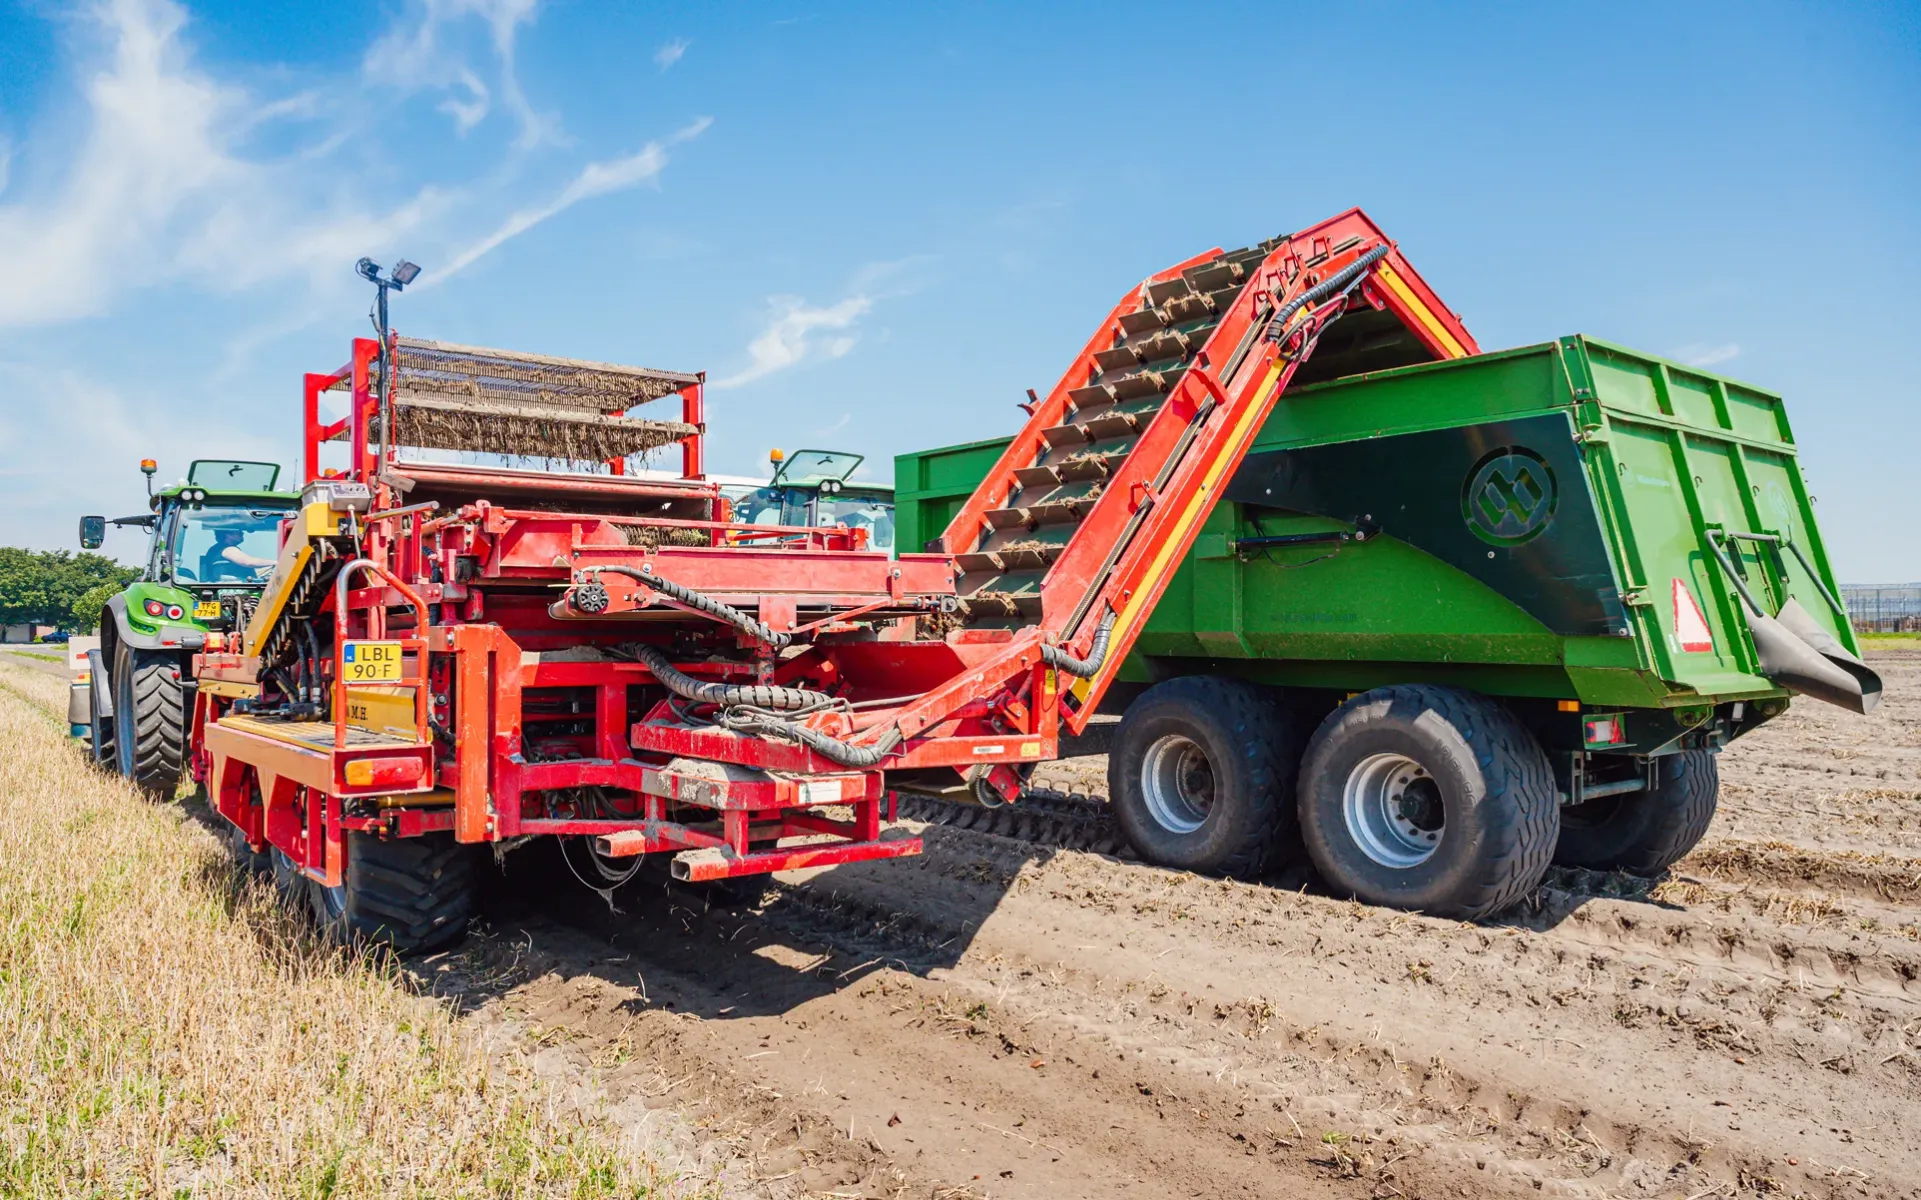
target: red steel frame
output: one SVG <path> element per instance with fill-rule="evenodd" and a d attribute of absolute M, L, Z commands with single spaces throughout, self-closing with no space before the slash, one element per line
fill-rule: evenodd
<path fill-rule="evenodd" d="M 716 489 L 700 482 L 704 382 L 683 390 L 683 481 L 557 476 L 544 495 L 607 511 L 561 512 L 489 502 L 486 471 L 376 462 L 367 438 L 378 344 L 359 338 L 345 367 L 305 377 L 305 479 L 318 478 L 320 442 L 348 436 L 352 477 L 374 488 L 373 510 L 330 599 L 336 723 L 330 746 L 295 745 L 234 714 L 232 700 L 203 685 L 195 715 L 195 765 L 218 806 L 256 845 L 272 843 L 318 880 L 339 882 L 343 830 L 404 836 L 447 829 L 466 843 L 542 834 L 593 836 L 606 855 L 675 852 L 677 873 L 693 880 L 918 853 L 919 839 L 882 840 L 888 769 L 984 767 L 1004 791 L 1022 768 L 1056 756 L 1060 723 L 1082 730 L 1206 516 L 1325 322 L 1358 304 L 1391 311 L 1439 358 L 1479 352 L 1471 336 L 1364 214 L 1354 209 L 1279 242 L 1256 269 L 1045 577 L 1037 626 L 918 637 L 914 621 L 955 603 L 955 555 L 973 550 L 1015 487 L 1014 472 L 1040 454 L 1046 430 L 1070 419 L 1070 392 L 1088 383 L 1148 287 L 1222 255 L 1217 248 L 1152 276 L 1118 303 L 943 535 L 941 554 L 868 553 L 854 531 L 739 526 L 723 518 Z M 899 740 L 875 767 L 847 768 L 802 744 L 689 720 L 640 663 L 607 656 L 635 638 L 671 652 L 679 671 L 710 680 L 813 688 L 847 703 L 804 718 L 814 732 L 857 748 Z M 340 651 L 348 636 L 386 637 L 399 632 L 414 694 L 415 738 L 350 745 Z M 646 572 L 752 613 L 771 631 L 804 639 L 784 655 L 609 567 Z M 1304 308 L 1281 341 L 1258 336 L 1274 310 L 1384 246 L 1353 290 Z M 412 471 L 442 491 L 472 479 L 471 498 L 439 513 L 380 514 L 407 505 L 388 481 Z M 1105 664 L 1087 680 L 1064 679 L 1042 659 L 1049 644 L 1086 656 L 1096 627 L 1113 617 Z M 250 680 L 259 666 L 214 648 L 196 662 L 202 680 Z M 638 501 L 706 498 L 708 518 L 646 516 Z M 347 381 L 352 391 L 348 417 L 322 425 L 318 396 Z M 613 812 L 556 811 L 554 797 L 597 788 Z M 592 579 L 604 587 L 606 604 L 583 610 L 577 590 Z M 817 835 L 835 840 L 794 846 L 781 841 Z M 373 582 L 354 589 L 348 574 L 363 570 Z"/>

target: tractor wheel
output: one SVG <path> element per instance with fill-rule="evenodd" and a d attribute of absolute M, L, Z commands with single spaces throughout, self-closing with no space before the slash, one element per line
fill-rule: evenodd
<path fill-rule="evenodd" d="M 113 672 L 115 727 L 114 743 L 119 772 L 158 801 L 171 799 L 178 787 L 184 762 L 187 725 L 182 659 L 178 654 L 131 649 L 122 643 L 117 647 Z"/>
<path fill-rule="evenodd" d="M 1348 700 L 1324 721 L 1309 745 L 1299 787 L 1303 838 L 1316 867 L 1336 892 L 1370 903 L 1465 919 L 1480 918 L 1509 906 L 1536 887 L 1550 863 L 1559 827 L 1558 797 L 1549 760 L 1535 738 L 1506 709 L 1484 696 L 1457 688 L 1423 685 L 1381 687 Z"/>
<path fill-rule="evenodd" d="M 118 773 L 118 762 L 114 738 L 114 718 L 101 715 L 108 706 L 103 702 L 111 695 L 111 676 L 105 671 L 91 673 L 89 685 L 92 711 L 89 735 L 89 747 L 93 764 L 105 771 Z"/>
<path fill-rule="evenodd" d="M 355 832 L 348 834 L 343 884 L 330 889 L 308 879 L 310 903 L 323 935 L 341 944 L 385 944 L 401 954 L 425 953 L 448 946 L 464 937 L 474 909 L 475 865 L 473 847 L 455 842 L 450 833 L 392 840 Z"/>
<path fill-rule="evenodd" d="M 1109 785 L 1115 816 L 1130 844 L 1144 860 L 1158 865 L 1244 877 L 1256 877 L 1294 836 L 1293 767 L 1297 753 L 1273 693 L 1242 680 L 1190 675 L 1152 686 L 1129 706 L 1119 726 L 1109 758 Z"/>
<path fill-rule="evenodd" d="M 1715 754 L 1704 750 L 1689 750 L 1655 759 L 1655 786 L 1648 790 L 1595 799 L 1563 809 L 1555 860 L 1560 865 L 1598 870 L 1618 870 L 1642 876 L 1656 876 L 1687 854 L 1704 836 L 1716 810 L 1718 798 L 1718 768 Z"/>

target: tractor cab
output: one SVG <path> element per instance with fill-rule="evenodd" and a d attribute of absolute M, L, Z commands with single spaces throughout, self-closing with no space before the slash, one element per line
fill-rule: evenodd
<path fill-rule="evenodd" d="M 723 482 L 722 491 L 733 503 L 736 521 L 758 525 L 861 528 L 867 532 L 869 548 L 894 552 L 894 492 L 890 485 L 850 481 L 865 456 L 849 452 L 803 448 L 789 455 L 775 449 L 769 456 L 775 471 L 766 486 Z"/>

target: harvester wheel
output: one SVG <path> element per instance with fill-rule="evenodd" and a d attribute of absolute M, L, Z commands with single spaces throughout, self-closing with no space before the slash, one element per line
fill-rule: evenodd
<path fill-rule="evenodd" d="M 1243 681 L 1209 676 L 1189 676 L 1157 684 L 1131 703 L 1116 733 L 1108 767 L 1109 787 L 1116 819 L 1136 852 L 1146 861 L 1170 867 L 1248 877 L 1260 875 L 1277 850 L 1294 839 L 1293 766 L 1296 748 L 1273 692 Z"/>
<path fill-rule="evenodd" d="M 403 954 L 423 953 L 450 945 L 464 937 L 474 909 L 475 865 L 473 847 L 455 842 L 450 833 L 391 839 L 353 832 L 347 836 L 345 877 L 341 886 L 329 889 L 309 879 L 310 902 L 323 934 L 342 944 L 384 944 Z"/>
<path fill-rule="evenodd" d="M 230 846 L 236 862 L 250 877 L 265 879 L 274 874 L 274 859 L 271 849 L 257 852 L 252 849 L 242 829 L 220 817 L 216 810 L 216 817 L 225 825 Z"/>
<path fill-rule="evenodd" d="M 1564 809 L 1555 860 L 1560 865 L 1598 870 L 1619 870 L 1642 876 L 1656 876 L 1687 854 L 1705 835 L 1718 803 L 1718 768 L 1715 754 L 1705 750 L 1689 750 L 1654 759 L 1654 786 L 1648 790 L 1595 799 Z"/>
<path fill-rule="evenodd" d="M 123 642 L 117 647 L 113 672 L 115 727 L 114 746 L 120 774 L 129 779 L 156 800 L 172 799 L 182 775 L 187 727 L 182 659 L 179 654 L 131 649 Z"/>
<path fill-rule="evenodd" d="M 1534 736 L 1497 702 L 1460 688 L 1399 684 L 1367 692 L 1344 703 L 1325 720 L 1310 742 L 1300 778 L 1300 810 L 1304 840 L 1314 864 L 1335 891 L 1371 903 L 1466 919 L 1489 915 L 1519 900 L 1539 883 L 1554 853 L 1559 826 L 1558 797 L 1549 760 Z"/>

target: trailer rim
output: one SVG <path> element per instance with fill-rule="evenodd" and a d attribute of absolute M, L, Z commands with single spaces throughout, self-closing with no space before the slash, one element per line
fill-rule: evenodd
<path fill-rule="evenodd" d="M 1217 788 L 1215 771 L 1205 749 L 1192 739 L 1180 734 L 1166 734 L 1154 741 L 1144 754 L 1140 771 L 1143 799 L 1153 819 L 1169 832 L 1191 834 L 1202 828 L 1213 809 Z"/>
<path fill-rule="evenodd" d="M 1351 768 L 1343 786 L 1343 812 L 1347 829 L 1359 849 L 1372 861 L 1386 868 L 1406 870 L 1420 865 L 1435 855 L 1445 831 L 1445 807 L 1437 782 L 1419 762 L 1402 754 L 1378 753 L 1360 760 Z"/>

